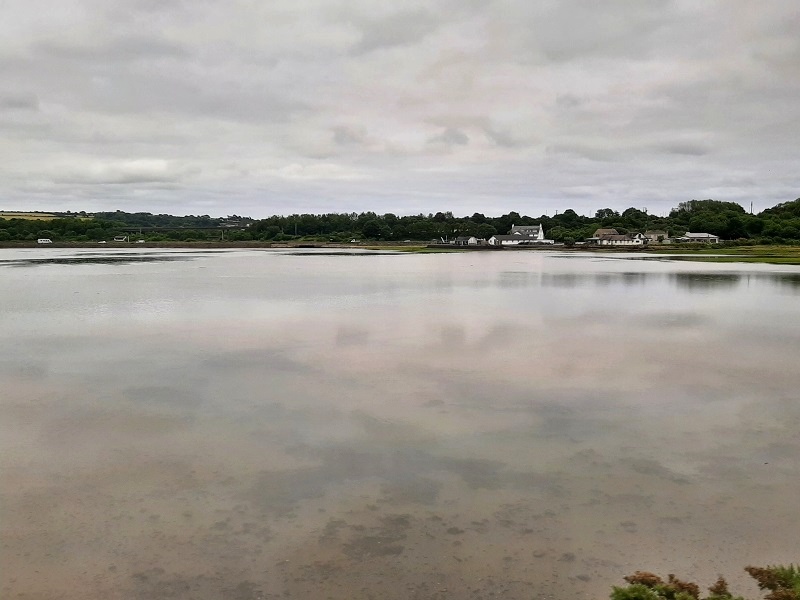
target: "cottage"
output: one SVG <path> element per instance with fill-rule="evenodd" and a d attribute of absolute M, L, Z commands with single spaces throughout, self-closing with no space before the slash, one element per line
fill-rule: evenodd
<path fill-rule="evenodd" d="M 488 241 L 489 245 L 495 246 L 504 245 L 518 245 L 524 240 L 528 239 L 518 235 L 495 235 L 490 237 Z"/>
<path fill-rule="evenodd" d="M 478 245 L 478 241 L 476 237 L 472 236 L 459 236 L 454 239 L 452 243 L 455 245 Z"/>
<path fill-rule="evenodd" d="M 587 244 L 599 245 L 603 239 L 605 239 L 611 236 L 615 236 L 620 235 L 616 229 L 612 228 L 599 228 L 594 232 L 593 236 L 585 240 Z"/>
<path fill-rule="evenodd" d="M 643 234 L 647 239 L 649 243 L 664 243 L 668 241 L 669 237 L 668 232 L 663 230 L 648 230 Z"/>
<path fill-rule="evenodd" d="M 554 240 L 532 238 L 519 235 L 495 235 L 488 239 L 488 245 L 519 246 L 548 245 L 554 244 Z"/>
<path fill-rule="evenodd" d="M 512 225 L 509 234 L 512 235 L 519 235 L 535 239 L 540 241 L 544 240 L 544 232 L 541 225 L 526 225 L 520 226 Z"/>
<path fill-rule="evenodd" d="M 619 235 L 619 233 L 616 229 L 612 228 L 598 228 L 594 233 L 592 237 L 595 238 L 601 238 L 605 236 L 612 235 Z"/>
<path fill-rule="evenodd" d="M 679 242 L 686 243 L 688 242 L 711 243 L 719 243 L 720 239 L 718 236 L 712 234 L 706 233 L 694 233 L 687 232 L 676 240 Z"/>
<path fill-rule="evenodd" d="M 554 240 L 545 239 L 543 227 L 540 225 L 528 225 L 520 226 L 512 225 L 509 235 L 494 235 L 487 241 L 491 245 L 528 245 L 553 244 Z"/>
<path fill-rule="evenodd" d="M 641 246 L 647 244 L 648 241 L 642 233 L 634 233 L 632 234 L 627 234 L 607 235 L 599 239 L 598 243 L 599 245 L 620 246 Z"/>

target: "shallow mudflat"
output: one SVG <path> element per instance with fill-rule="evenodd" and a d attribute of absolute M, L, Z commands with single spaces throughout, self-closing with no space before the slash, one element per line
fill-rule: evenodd
<path fill-rule="evenodd" d="M 2 491 L 0 597 L 15 598 L 601 598 L 628 573 L 641 568 L 709 582 L 724 572 L 743 593 L 751 591 L 742 566 L 797 561 L 800 436 L 800 286 L 797 268 L 762 265 L 716 265 L 647 261 L 556 253 L 488 253 L 429 255 L 318 255 L 311 251 L 128 251 L 115 258 L 101 252 L 34 249 L 0 252 L 0 460 Z"/>

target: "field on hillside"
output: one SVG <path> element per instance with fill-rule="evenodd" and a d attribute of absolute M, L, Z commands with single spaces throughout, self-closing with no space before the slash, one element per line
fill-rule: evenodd
<path fill-rule="evenodd" d="M 5 219 L 11 219 L 15 218 L 31 220 L 52 220 L 60 217 L 52 213 L 36 212 L 27 212 L 5 211 L 0 211 L 0 218 Z"/>

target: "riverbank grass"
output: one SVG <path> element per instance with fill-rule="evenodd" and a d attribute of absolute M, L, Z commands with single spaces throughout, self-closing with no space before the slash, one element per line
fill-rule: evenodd
<path fill-rule="evenodd" d="M 764 245 L 760 246 L 714 247 L 688 249 L 680 248 L 651 248 L 646 251 L 669 255 L 673 260 L 685 260 L 701 262 L 734 263 L 761 263 L 787 265 L 800 265 L 800 246 Z"/>

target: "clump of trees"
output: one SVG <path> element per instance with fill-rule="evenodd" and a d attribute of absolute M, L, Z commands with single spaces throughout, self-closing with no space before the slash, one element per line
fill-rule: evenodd
<path fill-rule="evenodd" d="M 390 213 L 380 215 L 373 212 L 347 213 L 277 215 L 253 222 L 247 233 L 250 239 L 266 241 L 308 238 L 329 241 L 347 241 L 351 239 L 428 241 L 461 236 L 488 238 L 495 234 L 507 234 L 512 225 L 543 225 L 548 238 L 565 243 L 580 241 L 590 237 L 597 228 L 615 228 L 621 233 L 649 230 L 662 230 L 672 237 L 689 231 L 712 233 L 724 239 L 753 244 L 800 243 L 800 199 L 774 206 L 756 215 L 749 214 L 739 204 L 712 200 L 693 200 L 681 203 L 665 217 L 654 216 L 636 208 L 628 208 L 621 213 L 609 208 L 600 209 L 592 216 L 583 216 L 570 209 L 552 216 L 542 215 L 535 217 L 512 212 L 496 217 L 475 213 L 470 216 L 458 217 L 449 212 L 401 216 Z"/>
<path fill-rule="evenodd" d="M 639 571 L 624 578 L 628 585 L 624 587 L 614 587 L 610 600 L 745 600 L 740 596 L 735 596 L 729 591 L 727 582 L 723 577 L 719 577 L 715 584 L 708 588 L 709 594 L 701 598 L 701 587 L 693 582 L 681 580 L 670 574 L 666 580 L 650 572 Z M 760 590 L 768 591 L 764 600 L 800 600 L 800 566 L 791 565 L 785 566 L 768 566 L 764 568 L 749 566 L 744 569 L 757 581 Z"/>

